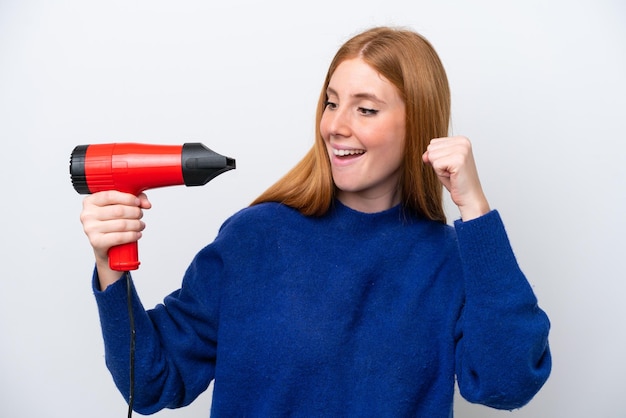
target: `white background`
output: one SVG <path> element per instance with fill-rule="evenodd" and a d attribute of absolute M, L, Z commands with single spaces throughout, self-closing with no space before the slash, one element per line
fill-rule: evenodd
<path fill-rule="evenodd" d="M 154 206 L 145 216 L 148 228 L 139 246 L 142 265 L 134 276 L 145 305 L 152 306 L 178 285 L 183 272 L 195 252 L 213 239 L 218 227 L 231 214 L 246 205 L 298 161 L 312 143 L 315 106 L 325 71 L 338 46 L 355 33 L 373 25 L 405 25 L 422 33 L 435 45 L 447 69 L 453 94 L 453 133 L 471 137 L 487 197 L 503 216 L 516 254 L 552 324 L 553 375 L 529 406 L 513 413 L 492 411 L 457 398 L 456 417 L 625 417 L 626 289 L 623 273 L 625 224 L 626 6 L 622 0 L 546 1 L 367 1 L 158 1 L 0 0 L 0 179 L 2 187 L 0 303 L 0 417 L 123 417 L 127 410 L 105 367 L 99 323 L 90 285 L 93 258 L 79 221 L 82 197 L 71 186 L 68 169 L 69 156 L 75 145 L 108 142 L 182 143 L 199 142 L 237 160 L 237 168 L 201 188 L 170 187 L 149 193 Z M 157 413 L 159 417 L 208 417 L 211 399 L 209 390 L 188 408 Z"/>

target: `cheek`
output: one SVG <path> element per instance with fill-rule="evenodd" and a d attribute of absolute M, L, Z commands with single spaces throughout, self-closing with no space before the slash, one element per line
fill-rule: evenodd
<path fill-rule="evenodd" d="M 396 135 L 389 137 L 387 137 L 385 142 L 380 144 L 380 149 L 382 153 L 384 162 L 388 167 L 388 169 L 394 171 L 399 168 L 400 168 L 403 162 L 404 148 L 405 140 L 403 136 Z"/>
<path fill-rule="evenodd" d="M 393 159 L 399 163 L 403 162 L 402 161 L 405 150 L 405 144 L 406 140 L 405 136 L 405 126 L 403 122 L 398 122 L 395 127 L 392 131 L 396 133 L 391 136 L 389 143 L 389 148 Z"/>
<path fill-rule="evenodd" d="M 394 159 L 402 156 L 404 152 L 404 147 L 405 139 L 404 130 L 399 127 L 396 129 L 393 128 L 389 129 L 378 129 L 375 131 L 370 131 L 367 136 L 371 138 L 370 145 L 378 149 L 387 156 Z"/>
<path fill-rule="evenodd" d="M 322 136 L 325 142 L 326 142 L 329 137 L 329 126 L 328 117 L 325 117 L 326 113 L 324 113 L 321 118 L 319 126 L 320 133 Z"/>
<path fill-rule="evenodd" d="M 385 158 L 386 164 L 388 164 L 389 169 L 394 171 L 399 168 L 402 164 L 403 158 L 403 153 L 404 155 L 403 148 L 397 142 L 396 144 L 389 146 L 386 153 Z"/>

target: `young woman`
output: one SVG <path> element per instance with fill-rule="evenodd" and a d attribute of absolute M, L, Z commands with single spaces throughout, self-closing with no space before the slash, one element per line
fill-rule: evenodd
<path fill-rule="evenodd" d="M 444 68 L 429 42 L 411 30 L 381 27 L 368 30 L 347 41 L 333 59 L 322 89 L 317 112 L 316 140 L 310 152 L 285 176 L 251 204 L 225 221 L 216 239 L 197 254 L 183 278 L 182 285 L 154 309 L 144 310 L 134 289 L 132 295 L 136 330 L 135 409 L 143 414 L 189 404 L 215 380 L 211 416 L 304 416 L 451 417 L 455 380 L 465 399 L 503 410 L 524 406 L 544 384 L 552 368 L 548 342 L 549 322 L 515 259 L 498 211 L 491 210 L 480 185 L 468 138 L 448 136 L 450 96 Z M 112 246 L 139 239 L 143 230 L 142 211 L 151 207 L 147 198 L 110 191 L 85 197 L 81 220 L 95 254 L 94 290 L 101 318 L 107 364 L 120 391 L 129 395 L 129 350 L 126 287 L 120 273 L 108 268 L 107 251 Z M 453 226 L 446 224 L 442 200 L 443 184 L 461 213 Z"/>

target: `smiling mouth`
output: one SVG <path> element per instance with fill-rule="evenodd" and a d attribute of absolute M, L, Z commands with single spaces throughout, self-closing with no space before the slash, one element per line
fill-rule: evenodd
<path fill-rule="evenodd" d="M 359 149 L 349 149 L 351 150 L 345 149 L 333 149 L 333 154 L 338 157 L 342 157 L 360 155 L 365 153 L 365 150 Z"/>

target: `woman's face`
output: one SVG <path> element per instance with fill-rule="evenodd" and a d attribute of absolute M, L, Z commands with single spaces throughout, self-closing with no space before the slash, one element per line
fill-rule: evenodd
<path fill-rule="evenodd" d="M 396 87 L 361 59 L 356 58 L 342 62 L 332 74 L 327 91 L 327 102 L 320 124 L 320 130 L 328 152 L 334 182 L 338 190 L 338 199 L 347 206 L 365 212 L 376 212 L 385 210 L 399 203 L 401 198 L 398 186 L 405 138 L 405 105 Z"/>

